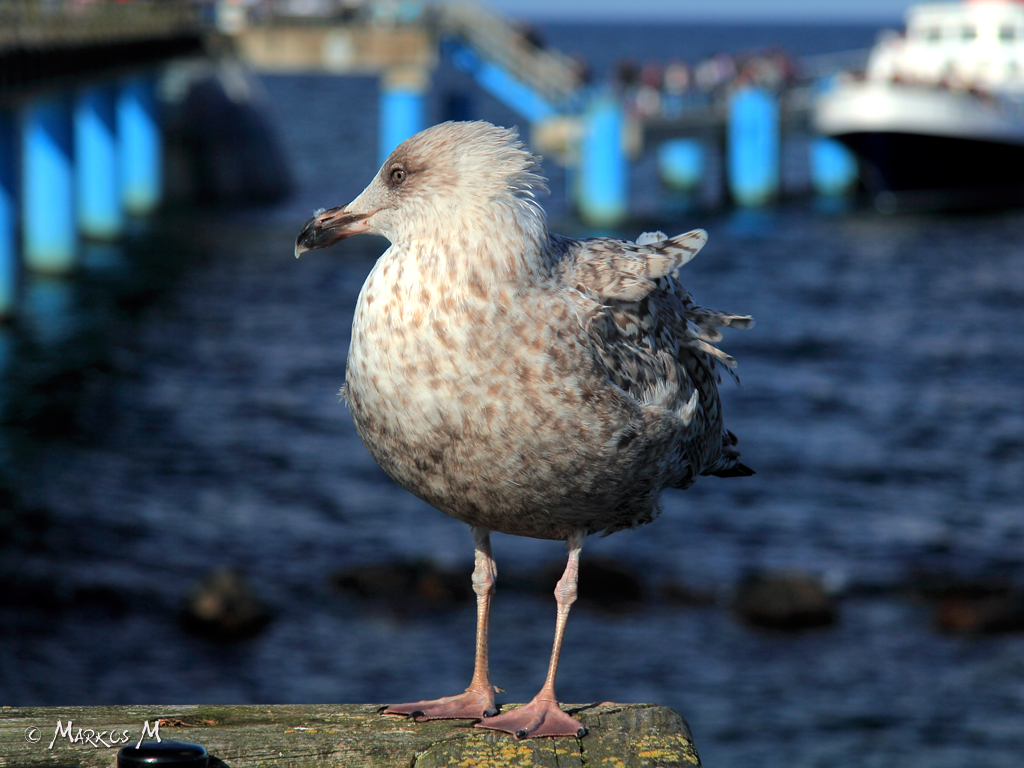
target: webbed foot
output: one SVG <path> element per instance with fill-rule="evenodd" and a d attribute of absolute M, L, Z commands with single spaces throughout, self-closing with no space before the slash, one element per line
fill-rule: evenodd
<path fill-rule="evenodd" d="M 463 694 L 431 700 L 390 705 L 383 711 L 384 714 L 403 715 L 411 716 L 417 722 L 440 719 L 474 719 L 489 718 L 497 714 L 493 690 L 475 689 L 466 689 Z"/>
<path fill-rule="evenodd" d="M 476 727 L 505 731 L 519 739 L 568 736 L 581 738 L 586 735 L 587 729 L 580 722 L 561 710 L 556 702 L 549 699 L 536 698 L 519 709 L 509 711 L 477 723 Z"/>

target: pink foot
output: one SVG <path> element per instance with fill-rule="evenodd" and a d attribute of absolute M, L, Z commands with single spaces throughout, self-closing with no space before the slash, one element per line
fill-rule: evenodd
<path fill-rule="evenodd" d="M 468 689 L 463 694 L 432 700 L 391 705 L 384 710 L 383 714 L 410 715 L 417 722 L 439 719 L 477 719 L 491 717 L 497 713 L 493 690 Z"/>
<path fill-rule="evenodd" d="M 476 724 L 477 727 L 503 731 L 513 734 L 517 739 L 524 739 L 548 736 L 552 737 L 569 736 L 581 738 L 586 735 L 587 729 L 578 721 L 561 710 L 555 700 L 536 698 L 529 703 L 520 708 L 487 719 Z"/>

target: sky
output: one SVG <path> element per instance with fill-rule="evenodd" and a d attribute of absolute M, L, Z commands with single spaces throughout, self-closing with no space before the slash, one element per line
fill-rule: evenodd
<path fill-rule="evenodd" d="M 509 16 L 528 19 L 655 20 L 780 21 L 852 21 L 898 23 L 908 7 L 914 3 L 909 0 L 489 0 L 489 4 Z"/>

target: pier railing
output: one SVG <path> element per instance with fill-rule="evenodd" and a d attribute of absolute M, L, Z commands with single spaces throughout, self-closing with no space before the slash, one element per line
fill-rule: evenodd
<path fill-rule="evenodd" d="M 434 9 L 441 33 L 460 37 L 480 53 L 555 104 L 564 104 L 574 96 L 580 85 L 576 67 L 572 59 L 559 52 L 537 47 L 505 19 L 488 11 L 478 4 L 454 1 L 437 3 Z"/>

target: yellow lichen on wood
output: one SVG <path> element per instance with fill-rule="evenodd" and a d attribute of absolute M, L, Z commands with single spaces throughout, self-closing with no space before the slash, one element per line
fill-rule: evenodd
<path fill-rule="evenodd" d="M 476 728 L 468 721 L 437 721 L 425 723 L 380 715 L 376 705 L 244 706 L 157 706 L 32 708 L 0 708 L 0 768 L 69 765 L 85 768 L 110 768 L 120 745 L 137 742 L 145 724 L 159 724 L 160 737 L 202 743 L 212 757 L 233 768 L 287 765 L 291 768 L 461 768 L 597 768 L 663 768 L 700 766 L 685 722 L 673 710 L 653 705 L 624 705 L 606 703 L 566 708 L 590 730 L 583 740 L 572 737 L 518 741 L 509 735 Z M 111 746 L 86 743 L 71 736 L 54 737 L 58 720 L 84 732 L 129 734 L 129 738 Z"/>
<path fill-rule="evenodd" d="M 653 765 L 677 764 L 681 757 L 692 765 L 699 766 L 700 762 L 690 740 L 681 734 L 669 734 L 665 735 L 646 735 L 636 743 L 636 755 L 643 760 Z"/>
<path fill-rule="evenodd" d="M 460 739 L 455 739 L 431 746 L 428 750 L 416 756 L 414 768 L 530 768 L 572 768 L 582 765 L 577 738 L 541 739 L 519 741 L 508 735 L 485 731 L 478 731 Z"/>

